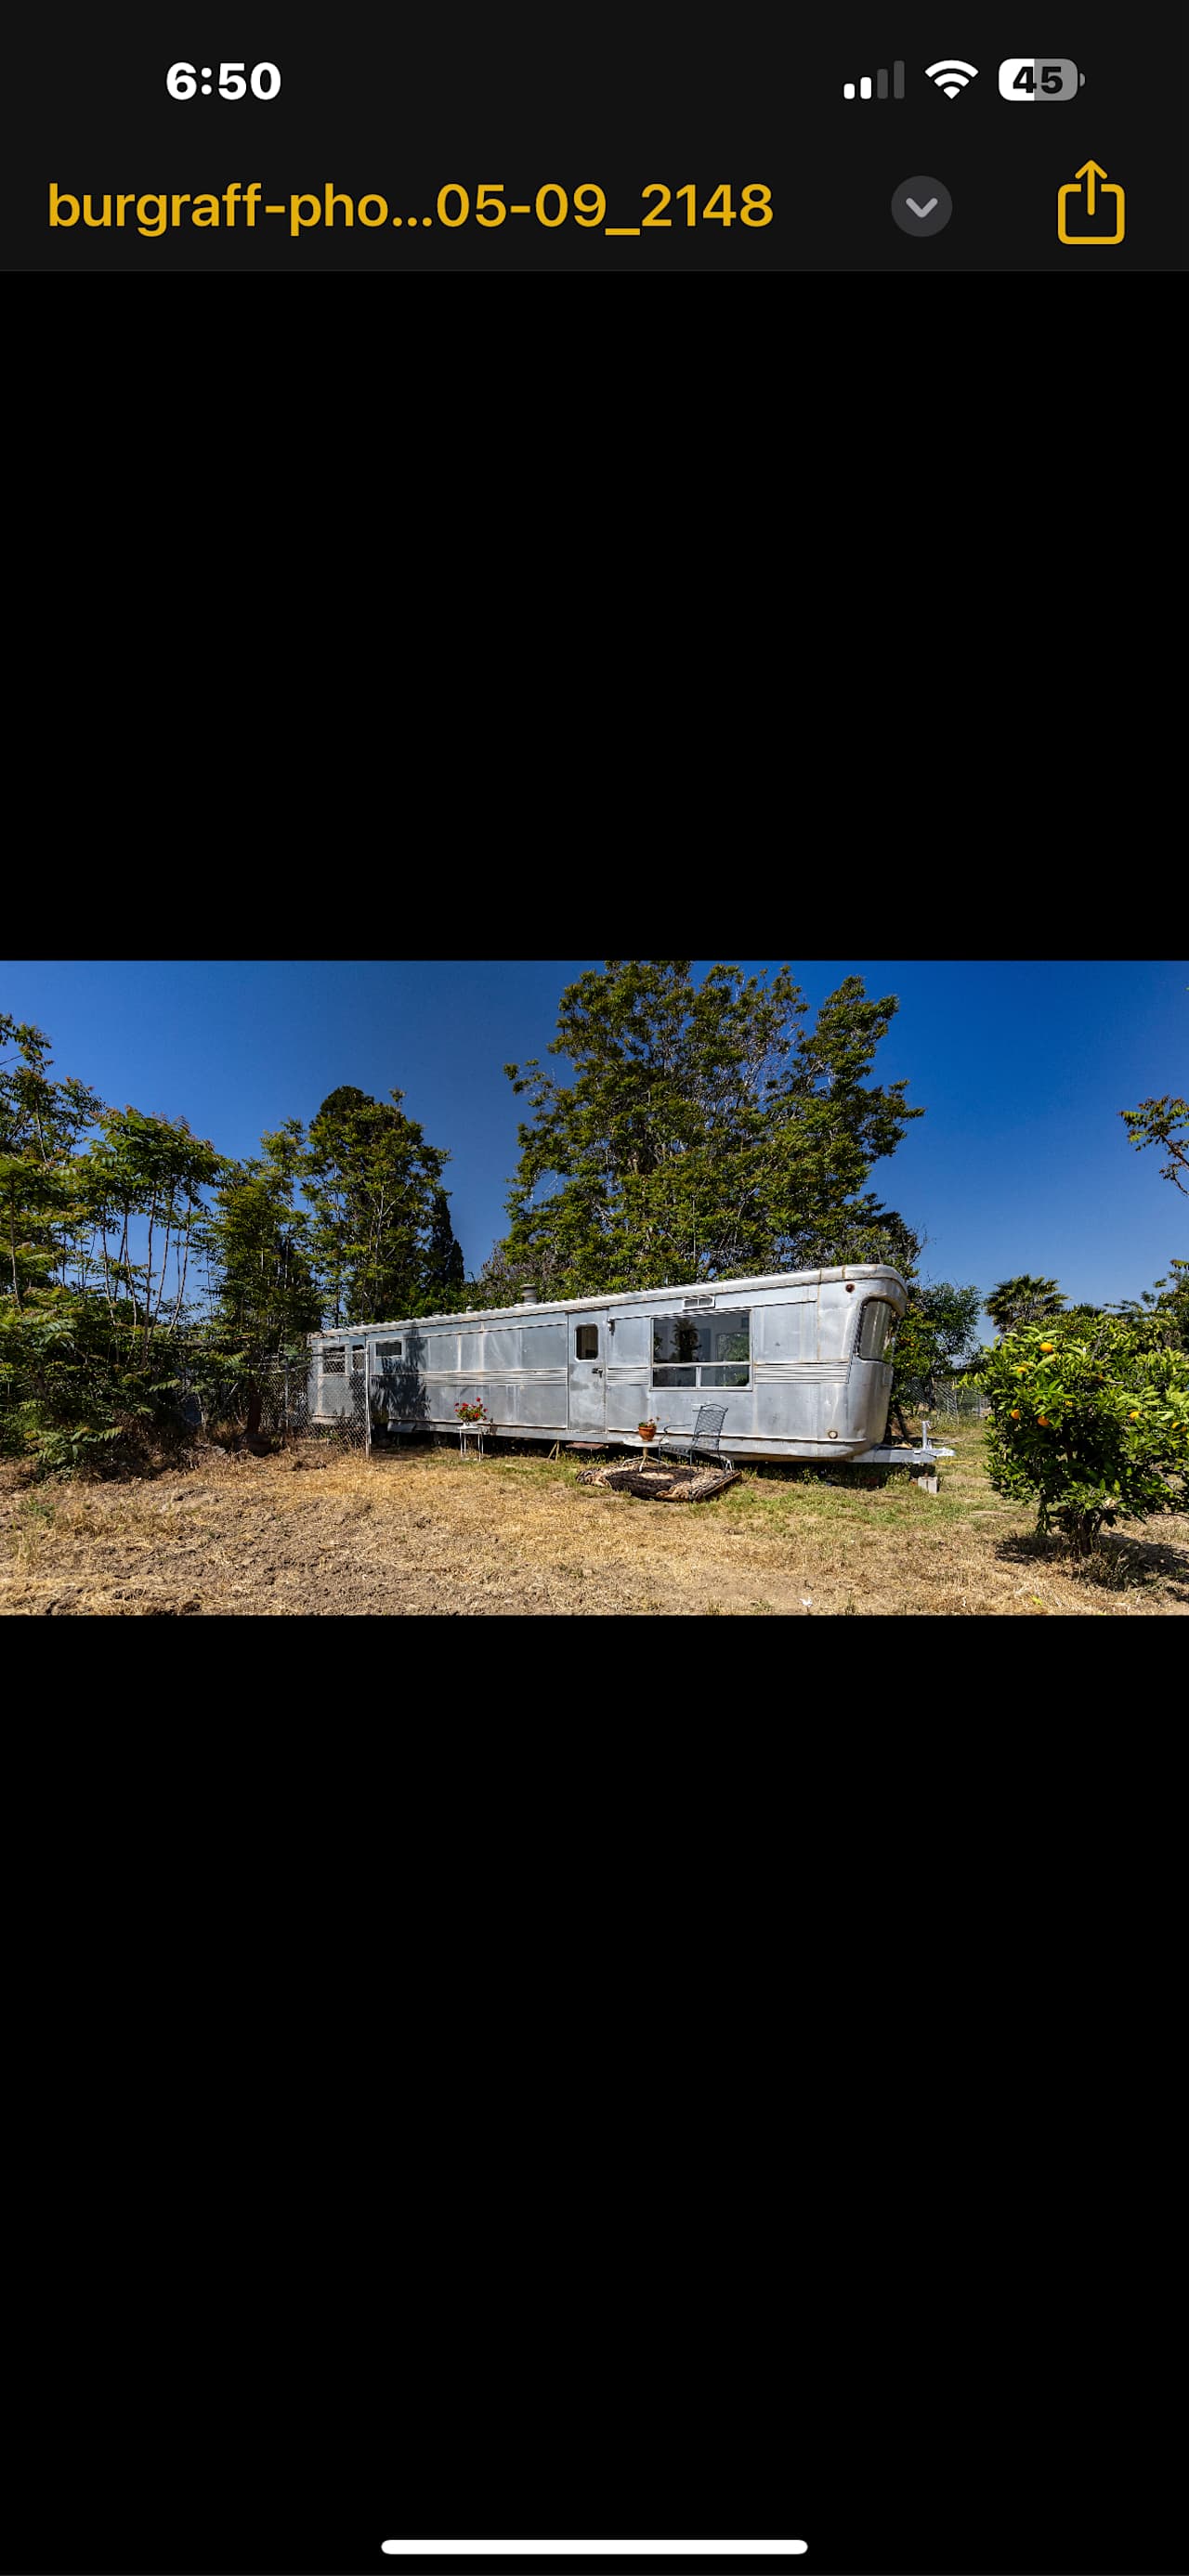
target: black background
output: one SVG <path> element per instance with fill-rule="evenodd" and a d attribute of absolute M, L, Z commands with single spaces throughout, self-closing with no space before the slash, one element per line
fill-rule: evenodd
<path fill-rule="evenodd" d="M 820 2576 L 1175 2576 L 1185 2561 L 1173 2509 L 1174 2404 L 1147 2451 L 1133 2446 L 1126 2388 L 1115 2387 L 1107 2411 L 1073 2426 L 1067 2363 L 1039 2396 L 1044 2436 L 1020 2444 L 1020 2386 L 1006 2345 L 984 2376 L 967 2343 L 945 2343 L 927 2370 L 908 2319 L 872 2385 L 856 2352 L 850 2372 L 829 2373 L 832 2425 L 777 2341 L 752 2344 L 742 2404 L 739 2335 L 701 2346 L 699 2406 L 657 2318 L 636 2317 L 654 2366 L 646 2387 L 625 2343 L 582 2347 L 581 2329 L 537 2345 L 511 2327 L 477 2373 L 473 2315 L 459 2309 L 455 2353 L 422 2342 L 386 2377 L 375 2351 L 370 2393 L 363 2386 L 364 2315 L 309 2346 L 304 2406 L 295 2387 L 284 2428 L 273 2413 L 285 2370 L 274 2346 L 259 2344 L 255 2386 L 240 2380 L 241 2313 L 229 2300 L 226 2339 L 197 2378 L 184 2368 L 172 2337 L 158 2357 L 178 2418 L 172 2432 L 158 2400 L 135 2389 L 126 2416 L 104 2409 L 105 2468 L 72 2415 L 69 2444 L 44 2490 L 40 2532 L 10 2518 L 4 2566 L 72 2576 L 381 2576 L 404 2563 L 381 2555 L 385 2537 L 803 2536 L 809 2554 L 780 2564 Z M 432 2439 L 421 2413 L 431 2391 L 438 2422 Z M 868 2314 L 854 2309 L 854 2334 L 869 2345 Z M 387 2387 L 388 2422 L 377 2420 L 376 2393 Z"/>
<path fill-rule="evenodd" d="M 387 2576 L 385 2537 L 802 2537 L 804 2576 L 1176 2576 L 1184 2567 L 1180 2287 L 1168 2240 L 1179 2226 L 1178 1809 L 1170 1744 L 1067 1724 L 1059 1693 L 972 1731 L 906 1711 L 905 1651 L 884 1640 L 864 1713 L 830 1653 L 819 1672 L 820 1722 L 790 1726 L 784 1646 L 767 1670 L 769 1707 L 744 1726 L 738 1672 L 687 1684 L 680 1722 L 643 1724 L 638 1645 L 624 1646 L 623 1720 L 576 1721 L 563 1673 L 549 1725 L 470 1721 L 443 1653 L 423 1667 L 424 1734 L 395 1726 L 409 1672 L 386 1653 L 364 1716 L 334 1706 L 358 1693 L 359 1669 L 326 1621 L 334 1652 L 310 1701 L 266 1664 L 239 1708 L 221 1665 L 192 1719 L 179 1723 L 168 1684 L 130 1668 L 151 1723 L 42 1721 L 24 1790 L 13 1757 L 9 1792 L 4 2570 L 35 2576 Z"/>
<path fill-rule="evenodd" d="M 3 2568 L 55 2576 L 386 2576 L 385 2537 L 798 2537 L 804 2576 L 1170 2576 L 1185 2566 L 1179 2496 L 1180 2392 L 1161 2216 L 1172 2110 L 1160 2012 L 1135 2022 L 1135 2070 L 1102 2016 L 1132 2017 L 1128 1986 L 1112 1991 L 1111 1927 L 1076 1996 L 1063 1970 L 1038 1984 L 1034 2031 L 1013 2000 L 1032 1980 L 1023 1962 L 1001 2027 L 986 2026 L 1016 1896 L 987 1927 L 985 1968 L 924 1925 L 921 1957 L 849 1958 L 841 1940 L 852 1897 L 789 1929 L 774 1985 L 754 1982 L 768 1911 L 744 1916 L 726 1974 L 712 1879 L 698 1943 L 656 1924 L 646 1974 L 625 1960 L 608 1988 L 606 1931 L 593 1904 L 580 2002 L 568 1951 L 547 1959 L 550 1894 L 537 1899 L 516 1956 L 485 1956 L 507 1897 L 473 1926 L 457 1972 L 449 1950 L 450 1891 L 387 1933 L 314 1878 L 301 1851 L 306 1929 L 269 1892 L 211 1962 L 227 1881 L 212 1877 L 160 1976 L 141 1965 L 153 1901 L 71 1973 L 77 2013 L 46 1991 L 35 2006 L 60 2086 L 47 2094 L 33 2052 L 24 2058 L 10 2230 L 26 2292 L 14 2315 Z"/>
<path fill-rule="evenodd" d="M 1181 15 L 1143 0 L 1124 12 L 1096 0 L 1003 0 L 1000 6 L 809 7 L 804 0 L 738 0 L 713 11 L 668 0 L 609 0 L 596 10 L 557 0 L 406 0 L 387 8 L 356 0 L 319 11 L 259 0 L 167 0 L 163 7 L 85 8 L 71 6 L 30 16 L 15 49 L 15 133 L 6 182 L 6 266 L 57 271 L 531 271 L 1046 270 L 1100 278 L 1182 266 L 1184 65 Z M 262 182 L 265 203 L 324 188 L 386 196 L 390 212 L 434 223 L 289 235 L 287 218 L 259 216 L 256 230 L 172 230 L 163 235 L 47 228 L 49 180 L 70 193 L 221 192 L 231 180 Z M 683 221 L 624 240 L 512 216 L 496 230 L 444 229 L 435 212 L 440 187 L 503 183 L 508 203 L 531 203 L 543 183 L 602 185 L 610 223 L 639 221 L 645 185 L 696 183 L 700 208 L 721 182 L 771 186 L 775 220 L 763 229 Z M 1126 190 L 1126 239 L 1111 249 L 1064 248 L 1056 238 L 1056 191 L 1091 156 Z M 276 101 L 170 100 L 164 75 L 177 60 L 279 64 L 283 87 Z M 997 95 L 998 61 L 1049 49 L 1076 60 L 1087 84 L 1070 103 L 1010 105 Z M 955 208 L 943 234 L 915 243 L 898 231 L 888 210 L 896 184 L 919 173 L 943 179 Z M 907 65 L 904 102 L 844 103 L 842 84 L 901 56 Z M 979 79 L 952 101 L 925 80 L 924 65 L 953 53 L 978 65 Z"/>

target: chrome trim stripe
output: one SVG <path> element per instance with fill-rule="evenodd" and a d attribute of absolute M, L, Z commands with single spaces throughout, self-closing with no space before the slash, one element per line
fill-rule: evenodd
<path fill-rule="evenodd" d="M 849 1373 L 849 1361 L 781 1362 L 760 1360 L 756 1366 L 756 1379 L 759 1384 L 770 1383 L 779 1384 L 844 1383 Z"/>
<path fill-rule="evenodd" d="M 416 1373 L 427 1386 L 461 1381 L 511 1385 L 551 1383 L 566 1384 L 565 1368 L 517 1369 L 507 1368 L 487 1369 L 476 1367 L 471 1369 L 437 1370 Z M 379 1380 L 381 1373 L 374 1373 Z"/>

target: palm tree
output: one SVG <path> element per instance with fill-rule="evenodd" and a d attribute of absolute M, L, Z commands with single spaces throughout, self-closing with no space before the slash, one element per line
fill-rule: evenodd
<path fill-rule="evenodd" d="M 1066 1302 L 1056 1280 L 1034 1277 L 1024 1274 L 998 1284 L 984 1299 L 985 1308 L 1001 1337 L 1023 1325 L 1043 1321 L 1057 1314 Z"/>

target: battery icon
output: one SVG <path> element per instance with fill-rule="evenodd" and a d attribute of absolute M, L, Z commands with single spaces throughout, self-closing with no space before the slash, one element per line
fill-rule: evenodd
<path fill-rule="evenodd" d="M 1069 59 L 1048 60 L 1019 58 L 1010 58 L 1000 63 L 998 77 L 999 95 L 1008 101 L 1067 100 L 1075 96 L 1086 78 Z"/>

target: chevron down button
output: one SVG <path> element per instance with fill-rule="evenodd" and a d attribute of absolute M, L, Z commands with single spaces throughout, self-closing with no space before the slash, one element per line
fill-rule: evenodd
<path fill-rule="evenodd" d="M 948 224 L 953 210 L 952 197 L 943 183 L 932 177 L 914 176 L 900 183 L 894 191 L 891 202 L 891 213 L 900 229 L 915 239 L 936 234 Z"/>

